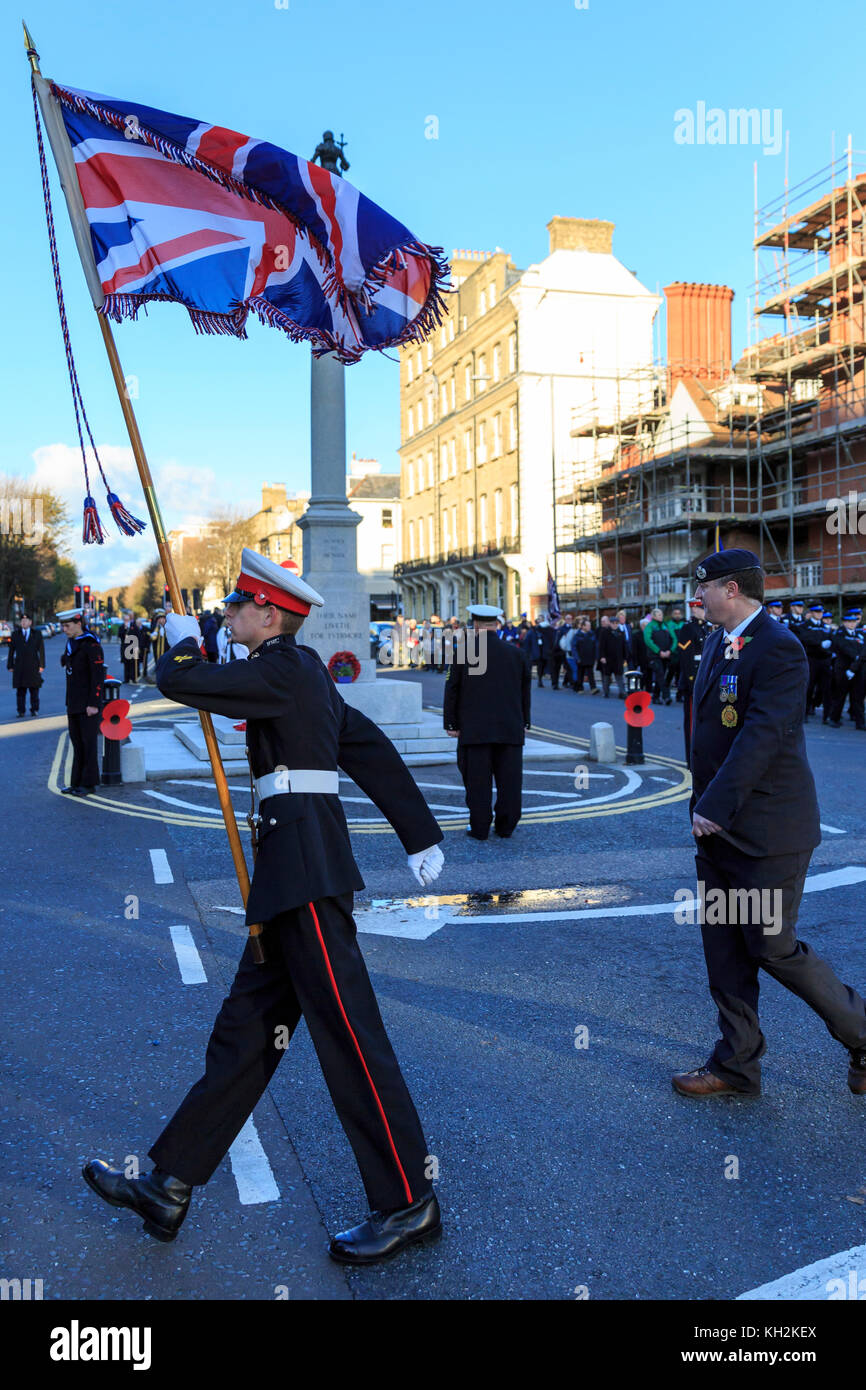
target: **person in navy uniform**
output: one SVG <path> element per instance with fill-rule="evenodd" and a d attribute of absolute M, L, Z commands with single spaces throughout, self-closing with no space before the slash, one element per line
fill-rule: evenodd
<path fill-rule="evenodd" d="M 441 872 L 443 835 L 414 780 L 390 740 L 361 712 L 345 703 L 318 653 L 295 638 L 311 606 L 324 604 L 321 595 L 287 569 L 244 548 L 238 585 L 224 600 L 234 636 L 249 648 L 249 659 L 221 665 L 203 659 L 197 619 L 171 613 L 165 622 L 169 647 L 156 667 L 160 692 L 180 703 L 247 721 L 247 750 L 258 796 L 261 830 L 245 920 L 264 924 L 265 964 L 256 964 L 247 942 L 230 992 L 217 1017 L 207 1049 L 205 1069 L 149 1151 L 154 1172 L 135 1179 L 97 1159 L 84 1166 L 83 1177 L 102 1198 L 143 1215 L 147 1233 L 167 1242 L 175 1238 L 189 1206 L 193 1187 L 207 1183 L 261 1097 L 301 1016 L 305 1019 L 339 1117 L 354 1152 L 370 1204 L 369 1218 L 330 1241 L 329 1254 L 341 1263 L 368 1264 L 439 1233 L 441 1221 L 421 1125 L 388 1038 L 356 937 L 352 892 L 363 887 L 338 793 L 340 767 L 366 792 L 398 832 L 417 883 L 426 888 Z"/>
<path fill-rule="evenodd" d="M 457 739 L 457 763 L 464 785 L 470 823 L 466 835 L 478 840 L 487 840 L 492 820 L 497 837 L 511 837 L 521 817 L 522 757 L 525 734 L 531 723 L 531 664 L 517 648 L 496 638 L 496 626 L 503 610 L 491 605 L 471 604 L 467 610 L 473 621 L 473 631 L 467 635 L 464 652 L 458 646 L 446 680 L 443 705 L 443 725 L 449 736 Z M 492 807 L 492 781 L 496 781 L 496 804 Z"/>
<path fill-rule="evenodd" d="M 66 702 L 68 731 L 73 750 L 73 759 L 69 785 L 61 789 L 63 794 L 81 797 L 92 795 L 100 781 L 98 761 L 98 743 L 100 712 L 104 693 L 104 656 L 102 647 L 94 635 L 87 627 L 83 608 L 76 608 L 56 614 L 67 643 L 59 661 L 66 671 Z"/>
<path fill-rule="evenodd" d="M 29 615 L 22 613 L 19 620 L 20 626 L 13 632 L 10 640 L 6 668 L 12 672 L 12 681 L 16 696 L 18 718 L 26 715 L 26 699 L 29 691 L 31 717 L 37 715 L 39 710 L 39 695 L 45 663 L 44 639 L 42 633 L 34 629 Z"/>
<path fill-rule="evenodd" d="M 846 699 L 849 700 L 850 713 L 858 730 L 866 732 L 866 719 L 864 715 L 864 692 L 866 688 L 866 646 L 862 632 L 858 626 L 861 616 L 859 607 L 844 611 L 841 627 L 828 639 L 830 643 L 831 669 L 830 680 L 831 692 L 827 709 L 828 721 L 832 727 L 839 728 Z"/>
<path fill-rule="evenodd" d="M 699 600 L 691 600 L 689 604 L 692 616 L 689 621 L 682 624 L 677 636 L 679 659 L 678 689 L 682 696 L 685 761 L 689 763 L 691 742 L 692 702 L 694 686 L 700 666 L 704 643 L 708 634 L 708 627 L 703 603 Z"/>
<path fill-rule="evenodd" d="M 766 602 L 765 607 L 767 612 L 770 617 L 778 621 L 782 621 L 783 615 L 783 606 L 781 600 L 775 599 Z"/>
<path fill-rule="evenodd" d="M 798 628 L 797 633 L 806 651 L 809 668 L 809 682 L 807 694 L 807 719 L 816 712 L 819 705 L 822 709 L 823 723 L 828 723 L 831 677 L 830 672 L 832 639 L 825 631 L 823 621 L 823 604 L 816 603 L 809 606 L 808 619 Z"/>
<path fill-rule="evenodd" d="M 766 1046 L 758 1018 L 759 974 L 761 968 L 811 1006 L 850 1055 L 848 1085 L 854 1094 L 866 1094 L 866 1005 L 796 933 L 796 919 L 810 857 L 820 838 L 818 806 L 813 776 L 806 757 L 804 725 L 808 664 L 801 642 L 787 627 L 769 618 L 762 606 L 764 576 L 758 556 L 746 549 L 732 549 L 710 555 L 698 565 L 696 596 L 703 600 L 708 619 L 720 626 L 706 641 L 694 693 L 691 762 L 693 789 L 690 806 L 700 900 L 713 899 L 701 927 L 711 997 L 717 1006 L 721 1035 L 705 1065 L 672 1077 L 674 1089 L 687 1096 L 760 1095 L 760 1061 Z"/>

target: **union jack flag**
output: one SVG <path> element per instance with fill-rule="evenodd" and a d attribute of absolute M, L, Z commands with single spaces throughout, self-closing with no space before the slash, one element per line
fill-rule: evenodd
<path fill-rule="evenodd" d="M 60 104 L 87 215 L 94 258 L 106 300 L 99 310 L 117 321 L 134 316 L 147 301 L 166 300 L 184 304 L 197 331 L 244 336 L 249 311 L 295 340 L 309 340 L 317 354 L 332 351 L 345 363 L 357 362 L 364 351 L 424 338 L 442 318 L 441 286 L 450 271 L 441 249 L 418 242 L 406 228 L 343 179 L 272 144 L 226 128 L 53 83 L 52 90 Z"/>

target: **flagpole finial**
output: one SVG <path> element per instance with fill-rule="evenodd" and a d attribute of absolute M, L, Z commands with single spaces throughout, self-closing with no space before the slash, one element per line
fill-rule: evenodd
<path fill-rule="evenodd" d="M 32 71 L 37 74 L 40 74 L 39 63 L 39 55 L 26 23 L 23 19 L 22 24 L 24 31 L 26 53 L 30 63 Z"/>

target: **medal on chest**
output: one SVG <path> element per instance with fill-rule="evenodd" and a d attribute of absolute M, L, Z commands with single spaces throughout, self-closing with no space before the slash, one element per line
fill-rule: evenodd
<path fill-rule="evenodd" d="M 738 714 L 736 708 L 738 677 L 736 673 L 721 675 L 719 685 L 719 698 L 722 703 L 721 720 L 724 727 L 731 729 L 736 728 L 738 721 Z"/>
<path fill-rule="evenodd" d="M 738 715 L 736 709 L 730 704 L 725 704 L 721 712 L 721 721 L 723 725 L 728 728 L 735 728 L 738 722 Z"/>

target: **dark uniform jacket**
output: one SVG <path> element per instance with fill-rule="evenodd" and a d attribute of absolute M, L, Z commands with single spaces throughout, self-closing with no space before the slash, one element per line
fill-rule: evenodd
<path fill-rule="evenodd" d="M 692 796 L 689 810 L 720 824 L 725 839 L 750 856 L 780 855 L 812 849 L 820 842 L 818 805 L 812 772 L 807 759 L 803 724 L 809 673 L 805 652 L 797 636 L 762 610 L 743 632 L 743 645 L 735 659 L 720 659 L 724 648 L 724 629 L 720 626 L 706 641 L 693 694 L 693 724 L 691 746 Z M 720 700 L 723 678 L 736 677 L 736 699 L 731 702 Z M 722 714 L 727 708 L 736 711 L 736 722 L 723 723 Z"/>
<path fill-rule="evenodd" d="M 708 623 L 691 620 L 683 624 L 678 633 L 678 650 L 679 666 L 678 689 L 685 692 L 693 689 L 701 663 L 704 644 L 710 634 Z"/>
<path fill-rule="evenodd" d="M 467 639 L 467 651 L 478 664 L 474 667 L 463 661 L 455 661 L 449 668 L 444 694 L 443 721 L 445 730 L 459 730 L 458 746 L 468 744 L 524 744 L 525 730 L 531 724 L 531 667 L 517 648 L 497 639 L 494 632 L 481 629 L 475 635 L 480 643 L 476 649 L 471 636 Z M 480 672 L 486 656 L 486 671 Z"/>
<path fill-rule="evenodd" d="M 31 626 L 27 638 L 22 628 L 15 630 L 11 637 L 6 667 L 13 672 L 13 688 L 38 688 L 44 683 L 39 668 L 44 668 L 45 662 L 44 641 L 42 633 Z"/>
<path fill-rule="evenodd" d="M 834 671 L 837 677 L 848 669 L 856 674 L 861 671 L 866 659 L 866 646 L 857 632 L 851 633 L 842 626 L 838 631 L 833 634 L 831 653 Z"/>
<path fill-rule="evenodd" d="M 832 637 L 827 632 L 822 623 L 810 620 L 796 629 L 796 634 L 803 644 L 809 658 L 812 662 L 827 663 L 831 660 L 831 651 Z"/>
<path fill-rule="evenodd" d="M 66 670 L 67 679 L 66 694 L 66 705 L 69 714 L 84 714 L 88 707 L 101 707 L 103 702 L 104 668 L 104 651 L 92 632 L 86 630 L 80 637 L 69 639 L 59 661 Z"/>
<path fill-rule="evenodd" d="M 394 745 L 369 718 L 345 703 L 315 650 L 298 644 L 293 635 L 281 634 L 268 639 L 247 659 L 220 666 L 203 660 L 197 640 L 189 638 L 169 649 L 158 662 L 155 679 L 162 694 L 189 706 L 247 721 L 246 740 L 253 776 L 261 777 L 281 769 L 345 770 L 394 827 L 408 855 L 427 849 L 443 839 L 443 834 Z M 259 846 L 246 915 L 247 924 L 267 921 L 302 904 L 365 887 L 353 856 L 345 814 L 338 794 L 285 792 L 261 800 Z"/>

